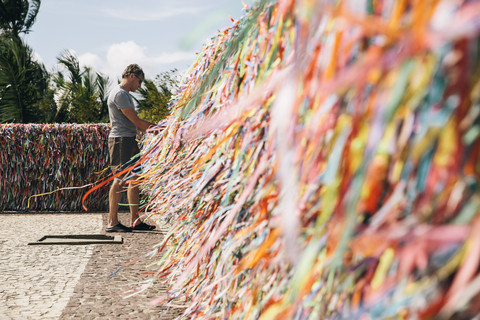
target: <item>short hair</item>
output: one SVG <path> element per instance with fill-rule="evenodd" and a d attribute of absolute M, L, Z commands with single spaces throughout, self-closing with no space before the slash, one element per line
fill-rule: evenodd
<path fill-rule="evenodd" d="M 126 67 L 122 74 L 122 78 L 126 78 L 131 74 L 133 74 L 140 77 L 145 78 L 145 77 L 144 73 L 141 67 L 137 64 L 131 64 Z"/>

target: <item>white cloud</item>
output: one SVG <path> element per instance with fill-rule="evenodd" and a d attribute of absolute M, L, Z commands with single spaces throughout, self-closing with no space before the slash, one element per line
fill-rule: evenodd
<path fill-rule="evenodd" d="M 33 50 L 33 55 L 32 59 L 37 62 L 42 63 L 44 63 L 44 61 L 40 54 L 38 52 L 34 51 Z"/>
<path fill-rule="evenodd" d="M 135 63 L 141 65 L 145 63 L 146 57 L 145 53 L 146 48 L 138 45 L 133 41 L 127 41 L 129 42 L 124 42 L 110 45 L 107 51 L 106 56 L 106 62 L 104 66 L 104 70 L 101 71 L 115 78 L 119 77 L 126 66 L 130 64 Z"/>
<path fill-rule="evenodd" d="M 79 63 L 81 67 L 88 67 L 92 68 L 96 70 L 99 70 L 99 68 L 102 64 L 102 60 L 101 59 L 98 55 L 88 52 L 79 56 L 78 57 Z"/>
<path fill-rule="evenodd" d="M 104 60 L 92 53 L 86 53 L 81 55 L 82 59 L 79 58 L 82 64 L 95 67 L 95 70 L 99 71 L 109 76 L 112 80 L 120 78 L 123 71 L 128 64 L 136 63 L 142 67 L 145 73 L 148 78 L 153 78 L 162 71 L 166 69 L 164 65 L 168 65 L 184 61 L 189 65 L 195 58 L 195 52 L 190 52 L 182 51 L 163 53 L 156 55 L 149 55 L 147 51 L 147 47 L 143 47 L 132 41 L 111 44 L 107 50 Z"/>
<path fill-rule="evenodd" d="M 121 77 L 123 70 L 130 64 L 135 63 L 141 66 L 145 72 L 147 78 L 153 78 L 163 71 L 169 70 L 185 61 L 185 67 L 189 66 L 195 59 L 195 52 L 183 51 L 165 52 L 155 55 L 148 54 L 148 48 L 140 45 L 133 41 L 129 41 L 109 45 L 104 56 L 91 52 L 87 52 L 79 55 L 73 48 L 67 51 L 76 56 L 77 56 L 81 68 L 85 67 L 89 67 L 96 71 L 106 75 L 114 82 Z M 62 71 L 65 69 L 60 65 L 56 65 L 58 70 Z M 42 59 L 37 53 L 38 59 Z"/>

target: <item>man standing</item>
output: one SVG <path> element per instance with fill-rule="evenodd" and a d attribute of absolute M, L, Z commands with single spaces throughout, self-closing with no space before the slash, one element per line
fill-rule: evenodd
<path fill-rule="evenodd" d="M 108 138 L 108 143 L 110 159 L 110 165 L 113 171 L 118 171 L 132 164 L 131 158 L 140 152 L 136 140 L 137 129 L 144 132 L 154 124 L 139 118 L 135 109 L 133 100 L 129 92 L 134 92 L 141 87 L 144 77 L 144 73 L 140 66 L 136 64 L 131 64 L 123 71 L 121 83 L 114 88 L 110 93 L 108 99 L 108 107 L 111 126 L 111 131 Z M 124 177 L 119 177 L 114 179 L 109 192 L 109 217 L 106 232 L 131 232 L 132 230 L 153 230 L 155 227 L 140 221 L 138 213 L 139 209 L 139 190 L 138 185 L 123 180 Z M 131 217 L 131 228 L 120 223 L 118 219 L 118 210 L 121 197 L 121 191 L 128 182 L 127 195 Z"/>

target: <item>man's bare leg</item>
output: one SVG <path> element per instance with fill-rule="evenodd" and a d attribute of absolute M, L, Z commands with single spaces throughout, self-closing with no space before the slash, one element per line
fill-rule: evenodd
<path fill-rule="evenodd" d="M 139 186 L 134 183 L 129 183 L 127 191 L 127 197 L 129 205 L 131 216 L 131 226 L 137 225 L 143 222 L 139 220 L 139 214 L 138 216 L 139 208 Z"/>
<path fill-rule="evenodd" d="M 110 227 L 116 226 L 119 222 L 118 217 L 118 213 L 119 203 L 121 199 L 121 193 L 123 186 L 121 180 L 115 178 L 110 188 L 109 195 L 109 212 L 108 223 L 107 228 Z"/>
<path fill-rule="evenodd" d="M 135 180 L 128 184 L 127 195 L 131 216 L 131 227 L 135 230 L 152 230 L 156 228 L 154 225 L 149 225 L 145 223 L 139 219 L 139 207 L 140 193 L 138 185 Z"/>

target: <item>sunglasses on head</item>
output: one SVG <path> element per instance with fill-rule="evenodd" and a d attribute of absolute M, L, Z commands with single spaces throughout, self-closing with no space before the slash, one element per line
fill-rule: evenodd
<path fill-rule="evenodd" d="M 143 80 L 139 78 L 140 77 L 135 74 L 133 74 L 138 80 L 140 85 L 142 85 Z"/>

